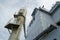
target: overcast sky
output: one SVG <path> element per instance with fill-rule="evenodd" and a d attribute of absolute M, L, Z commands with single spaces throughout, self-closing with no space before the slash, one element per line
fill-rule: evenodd
<path fill-rule="evenodd" d="M 19 9 L 23 7 L 25 7 L 27 10 L 27 14 L 26 18 L 27 16 L 26 20 L 27 18 L 26 24 L 27 26 L 30 21 L 32 17 L 31 18 L 31 13 L 32 13 L 34 8 L 36 7 L 39 8 L 37 7 L 42 7 L 44 4 L 44 8 L 47 8 L 45 9 L 50 10 L 53 5 L 54 5 L 56 1 L 60 1 L 58 0 L 0 0 L 0 40 L 7 40 L 9 36 L 9 34 L 7 30 L 7 29 L 4 28 L 4 27 L 8 21 L 9 20 L 12 18 L 14 13 L 17 12 L 18 12 Z"/>

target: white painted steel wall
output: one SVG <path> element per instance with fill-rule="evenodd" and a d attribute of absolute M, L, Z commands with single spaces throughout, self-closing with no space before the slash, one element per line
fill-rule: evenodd
<path fill-rule="evenodd" d="M 54 30 L 47 35 L 42 39 L 40 40 L 54 40 L 55 39 L 60 40 L 60 27 L 58 27 L 58 28 Z"/>
<path fill-rule="evenodd" d="M 57 26 L 57 29 L 56 29 L 47 35 L 46 36 L 46 37 L 41 40 L 54 40 L 55 39 L 60 40 L 60 26 Z M 60 9 L 59 7 L 57 11 L 55 11 L 55 12 L 53 16 L 52 15 L 53 20 L 55 23 L 59 21 L 60 21 Z"/>
<path fill-rule="evenodd" d="M 40 35 L 40 33 L 42 30 L 42 25 L 40 19 L 41 21 L 40 16 L 40 12 L 36 12 L 35 19 L 32 25 L 31 23 L 31 26 L 29 26 L 27 38 L 26 40 L 33 40 L 39 33 Z"/>
<path fill-rule="evenodd" d="M 53 18 L 55 22 L 55 23 L 59 21 L 60 21 L 60 8 L 58 8 L 58 9 L 53 16 Z"/>
<path fill-rule="evenodd" d="M 51 26 L 49 25 L 53 23 L 52 18 L 50 15 L 46 14 L 45 13 L 38 10 L 37 11 L 35 15 L 35 20 L 34 21 L 28 29 L 28 33 L 26 34 L 28 34 L 26 40 L 32 40 L 37 36 L 44 30 L 48 27 Z"/>
<path fill-rule="evenodd" d="M 41 20 L 43 29 L 44 30 L 52 24 L 54 24 L 54 23 L 51 16 L 50 15 L 43 12 L 40 12 L 40 14 L 41 18 L 40 16 Z"/>
<path fill-rule="evenodd" d="M 50 24 L 56 25 L 54 24 L 59 21 L 60 21 L 60 8 L 58 8 L 58 9 L 53 16 L 51 16 L 41 11 L 37 10 L 37 11 L 35 15 L 35 19 L 33 23 L 32 22 L 31 26 L 28 27 L 28 32 L 27 39 L 25 40 L 32 40 L 37 36 L 44 30 L 48 27 L 50 26 Z M 57 29 L 54 30 L 47 35 L 42 39 L 40 40 L 54 40 L 55 39 L 60 40 L 60 26 L 57 26 Z"/>

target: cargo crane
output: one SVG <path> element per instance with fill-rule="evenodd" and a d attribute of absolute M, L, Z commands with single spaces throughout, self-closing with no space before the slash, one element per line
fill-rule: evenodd
<path fill-rule="evenodd" d="M 14 14 L 14 20 L 16 20 L 12 23 L 8 22 L 8 24 L 4 27 L 8 29 L 8 30 L 12 30 L 8 32 L 10 32 L 10 36 L 8 40 L 20 40 L 18 38 L 21 31 L 22 26 L 24 29 L 24 35 L 26 39 L 26 34 L 25 23 L 25 19 L 27 11 L 24 9 L 20 9 L 18 13 L 19 14 Z M 12 31 L 12 32 L 11 33 L 11 31 Z"/>

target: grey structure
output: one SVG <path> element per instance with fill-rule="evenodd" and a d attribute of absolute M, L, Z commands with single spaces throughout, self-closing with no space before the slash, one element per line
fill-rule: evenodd
<path fill-rule="evenodd" d="M 27 36 L 26 35 L 25 24 L 25 18 L 27 11 L 24 9 L 20 9 L 17 15 L 15 13 L 13 23 L 10 22 L 10 19 L 7 25 L 4 27 L 7 28 L 9 30 L 10 36 L 8 40 L 19 40 L 19 35 L 20 37 L 21 36 L 21 34 L 23 38 Z M 24 36 L 23 37 L 23 32 L 24 32 Z M 22 40 L 21 37 L 20 38 L 20 40 Z M 24 29 L 21 28 L 23 27 Z M 11 29 L 11 33 L 10 31 Z M 25 30 L 23 31 L 21 30 Z M 22 34 L 21 33 L 22 31 Z"/>
<path fill-rule="evenodd" d="M 31 21 L 30 25 L 28 27 L 27 32 L 27 36 L 26 40 L 60 40 L 60 2 L 56 2 L 56 3 L 52 8 L 50 12 L 47 11 L 42 8 L 35 8 L 32 14 L 33 19 Z"/>

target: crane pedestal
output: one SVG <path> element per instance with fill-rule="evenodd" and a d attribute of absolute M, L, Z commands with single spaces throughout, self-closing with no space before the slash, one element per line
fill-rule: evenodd
<path fill-rule="evenodd" d="M 5 28 L 9 29 L 13 30 L 11 29 L 16 29 L 20 26 L 18 24 L 8 23 L 5 27 Z"/>

